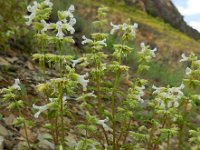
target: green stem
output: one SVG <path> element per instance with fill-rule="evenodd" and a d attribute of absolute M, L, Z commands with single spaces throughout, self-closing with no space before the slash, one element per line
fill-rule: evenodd
<path fill-rule="evenodd" d="M 98 111 L 100 115 L 101 104 L 101 100 L 100 89 L 100 78 L 101 80 L 100 76 L 99 72 L 98 72 L 96 80 L 97 92 L 98 107 Z M 96 52 L 94 48 L 93 47 L 92 52 L 94 56 L 95 64 L 96 69 L 99 71 L 100 69 L 100 64 L 97 60 Z"/>
<path fill-rule="evenodd" d="M 105 136 L 105 137 L 107 144 L 108 146 L 109 144 L 109 139 L 105 130 L 103 127 L 101 127 Z"/>
<path fill-rule="evenodd" d="M 182 145 L 183 147 L 184 141 L 184 133 L 185 125 L 185 121 L 181 122 L 179 125 L 179 130 L 180 128 L 179 133 L 179 138 L 178 141 L 179 139 L 178 145 L 178 149 L 181 149 Z M 183 113 L 182 111 L 184 119 L 185 120 L 187 113 L 186 111 L 187 107 L 187 101 L 186 104 L 184 100 L 183 105 Z"/>
<path fill-rule="evenodd" d="M 170 134 L 168 132 L 167 143 L 167 150 L 170 150 Z"/>
<path fill-rule="evenodd" d="M 64 146 L 64 138 L 65 134 L 64 127 L 64 106 L 62 98 L 63 98 L 63 87 L 62 83 L 61 83 L 59 91 L 60 108 L 61 116 L 60 115 L 61 123 L 61 145 Z M 63 75 L 62 71 L 63 73 L 63 63 L 61 59 L 60 62 L 60 69 L 59 67 L 60 73 L 60 77 L 61 79 Z M 62 55 L 62 43 L 59 42 L 58 45 L 60 55 Z"/>
<path fill-rule="evenodd" d="M 112 99 L 112 116 L 113 120 L 112 118 L 113 126 L 113 131 L 112 136 L 113 134 L 113 140 L 112 144 L 113 146 L 113 150 L 116 150 L 116 123 L 115 118 L 116 110 L 115 112 L 116 102 L 115 97 L 116 93 L 116 89 L 121 75 L 121 72 L 118 72 L 115 78 L 114 85 L 113 84 Z"/>
<path fill-rule="evenodd" d="M 28 147 L 29 150 L 31 150 L 31 148 L 28 136 L 27 127 L 25 122 L 23 122 L 23 124 L 25 132 L 25 136 Z M 23 117 L 24 119 L 24 117 L 19 107 L 17 107 L 19 114 L 19 116 Z"/>
<path fill-rule="evenodd" d="M 60 109 L 61 114 L 60 118 L 61 122 L 61 145 L 64 146 L 64 138 L 65 134 L 64 127 L 64 108 L 63 99 L 62 101 L 63 94 L 62 89 L 63 91 L 62 86 L 61 84 L 59 90 L 59 95 Z"/>
<path fill-rule="evenodd" d="M 25 136 L 28 146 L 29 150 L 31 150 L 31 148 L 28 136 L 27 127 L 25 121 L 23 124 L 25 132 Z"/>
<path fill-rule="evenodd" d="M 154 125 L 151 129 L 149 137 L 149 141 L 147 145 L 147 150 L 151 150 L 152 143 L 153 135 L 155 128 L 154 130 Z"/>
<path fill-rule="evenodd" d="M 130 127 L 131 123 L 131 119 L 130 119 L 127 127 L 126 130 L 123 141 L 123 144 L 121 145 L 125 145 L 125 143 L 129 133 L 128 130 Z"/>

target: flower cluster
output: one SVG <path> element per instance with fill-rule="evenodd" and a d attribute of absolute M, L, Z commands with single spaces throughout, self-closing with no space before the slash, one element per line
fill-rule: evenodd
<path fill-rule="evenodd" d="M 180 62 L 189 62 L 191 63 L 191 67 L 187 67 L 185 71 L 186 75 L 185 80 L 184 78 L 184 82 L 185 82 L 192 87 L 197 87 L 195 86 L 200 85 L 200 60 L 198 60 L 197 56 L 195 54 L 191 53 L 188 57 L 186 56 L 184 55 L 186 54 L 182 54 L 182 60 L 181 58 Z"/>
<path fill-rule="evenodd" d="M 86 38 L 86 36 L 84 35 L 82 36 L 83 40 L 81 43 L 84 45 L 85 44 L 87 44 L 92 47 L 93 50 L 99 50 L 103 48 L 105 46 L 106 47 L 107 46 L 106 39 L 105 39 L 98 41 Z"/>
<path fill-rule="evenodd" d="M 39 3 L 36 1 L 33 2 L 33 5 L 29 5 L 27 8 L 27 9 L 30 14 L 30 15 L 25 16 L 26 20 L 27 19 L 29 20 L 25 23 L 28 25 L 31 25 L 34 20 L 37 20 L 35 21 L 39 20 L 46 19 L 48 18 L 50 13 L 52 9 L 53 4 L 54 3 L 50 2 L 50 0 L 46 0 L 44 1 L 40 3 Z"/>
<path fill-rule="evenodd" d="M 149 62 L 152 58 L 156 56 L 155 53 L 157 50 L 157 48 L 154 48 L 152 51 L 149 47 L 149 45 L 146 46 L 145 43 L 142 42 L 140 45 L 141 46 L 141 50 L 142 51 L 138 52 L 141 58 L 139 59 L 143 59 L 139 61 L 145 62 Z"/>
<path fill-rule="evenodd" d="M 131 35 L 135 36 L 136 35 L 136 31 L 138 27 L 138 24 L 136 23 L 132 24 L 134 25 L 129 25 L 125 23 L 120 25 L 116 25 L 111 22 L 110 26 L 111 25 L 113 27 L 111 31 L 110 30 L 110 34 L 114 34 L 117 30 L 125 31 L 126 32 L 130 32 Z"/>
<path fill-rule="evenodd" d="M 73 5 L 72 5 L 65 11 L 58 11 L 58 15 L 59 21 L 58 21 L 55 23 L 48 23 L 44 20 L 47 20 L 51 11 L 53 4 L 48 0 L 47 0 L 41 3 L 33 2 L 34 5 L 32 6 L 29 5 L 27 9 L 32 13 L 28 16 L 26 16 L 24 17 L 28 19 L 27 25 L 31 25 L 33 23 L 33 24 L 36 29 L 37 30 L 43 34 L 49 30 L 52 30 L 57 31 L 56 37 L 60 39 L 62 39 L 65 37 L 65 33 L 69 32 L 70 34 L 74 34 L 75 31 L 74 26 L 76 24 L 76 20 L 74 17 L 73 13 L 75 9 Z M 49 7 L 48 12 L 46 10 L 47 8 L 45 7 Z M 40 13 L 44 11 L 47 14 Z M 34 20 L 36 22 L 33 22 Z M 40 22 L 37 22 L 38 21 Z"/>
<path fill-rule="evenodd" d="M 155 100 L 157 104 L 157 106 L 158 106 L 163 109 L 168 109 L 174 107 L 178 108 L 177 107 L 179 106 L 179 102 L 184 95 L 182 91 L 184 88 L 185 87 L 183 83 L 178 87 L 173 87 L 169 88 L 163 87 L 156 87 L 154 84 L 152 88 L 154 89 L 153 95 L 154 93 L 156 96 Z"/>
<path fill-rule="evenodd" d="M 40 106 L 33 104 L 33 106 L 32 107 L 37 110 L 38 110 L 34 115 L 35 118 L 38 118 L 41 113 L 51 108 L 54 108 L 54 110 L 56 105 L 59 101 L 59 99 L 57 98 L 49 98 L 50 103 L 46 104 L 47 105 Z M 64 104 L 66 104 L 68 99 L 71 99 L 67 96 L 63 96 L 62 100 Z"/>

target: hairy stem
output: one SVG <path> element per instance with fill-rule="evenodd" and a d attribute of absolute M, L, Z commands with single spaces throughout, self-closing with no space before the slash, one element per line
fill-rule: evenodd
<path fill-rule="evenodd" d="M 65 134 L 64 127 L 64 104 L 62 99 L 63 97 L 63 87 L 62 82 L 59 88 L 59 95 L 60 107 L 60 111 L 61 115 L 60 113 L 61 127 L 61 145 L 64 146 L 64 138 Z M 58 65 L 60 65 L 59 69 L 60 73 L 60 77 L 61 79 L 63 75 L 62 71 L 63 73 L 63 64 L 62 60 L 60 60 L 60 64 Z M 62 55 L 62 43 L 58 43 L 58 46 L 60 55 Z"/>
<path fill-rule="evenodd" d="M 168 132 L 167 143 L 167 150 L 170 150 L 170 134 Z"/>
<path fill-rule="evenodd" d="M 28 136 L 27 127 L 25 121 L 23 124 L 25 132 L 25 135 L 26 141 L 28 145 L 29 150 L 31 150 L 31 148 Z"/>
<path fill-rule="evenodd" d="M 116 150 L 116 123 L 115 119 L 116 109 L 116 98 L 115 100 L 117 86 L 121 75 L 121 72 L 118 72 L 115 78 L 114 85 L 113 84 L 112 99 L 112 116 L 113 120 L 112 118 L 113 127 L 113 131 L 112 136 L 113 134 L 113 140 L 112 144 L 113 146 L 113 150 Z"/>

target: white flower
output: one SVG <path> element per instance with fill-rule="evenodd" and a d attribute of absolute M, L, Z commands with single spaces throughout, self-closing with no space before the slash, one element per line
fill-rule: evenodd
<path fill-rule="evenodd" d="M 91 92 L 86 94 L 87 96 L 96 98 L 97 97 L 94 93 L 94 91 Z"/>
<path fill-rule="evenodd" d="M 93 41 L 90 39 L 86 38 L 86 36 L 84 35 L 82 36 L 83 40 L 81 43 L 83 44 L 83 45 L 88 43 L 92 43 Z"/>
<path fill-rule="evenodd" d="M 150 51 L 152 57 L 156 57 L 155 53 L 157 50 L 157 48 L 154 48 L 154 49 Z"/>
<path fill-rule="evenodd" d="M 145 47 L 145 43 L 143 41 L 142 43 L 141 41 L 140 46 L 142 48 L 142 52 L 143 51 Z"/>
<path fill-rule="evenodd" d="M 20 85 L 19 87 L 20 81 L 19 79 L 15 79 L 15 83 L 11 86 L 14 88 L 18 90 L 22 90 L 21 89 Z"/>
<path fill-rule="evenodd" d="M 77 79 L 79 83 L 83 86 L 83 91 L 87 91 L 87 85 L 89 81 L 89 78 L 88 80 L 84 79 L 89 76 L 87 72 L 85 75 L 78 75 L 78 79 Z"/>
<path fill-rule="evenodd" d="M 62 30 L 62 25 L 63 25 L 61 21 L 58 21 L 56 24 L 56 28 L 58 32 L 57 32 L 56 36 L 61 39 L 63 39 L 64 35 L 63 31 Z"/>
<path fill-rule="evenodd" d="M 51 102 L 55 102 L 58 98 L 49 98 L 50 103 Z"/>
<path fill-rule="evenodd" d="M 32 105 L 34 109 L 37 109 L 39 111 L 35 113 L 34 117 L 37 118 L 38 118 L 41 113 L 45 111 L 51 106 L 53 105 L 51 104 L 53 104 L 59 99 L 57 98 L 49 98 L 50 103 L 47 104 L 42 106 L 38 106 L 34 104 Z M 64 105 L 65 104 L 66 104 L 68 99 L 70 99 L 70 97 L 65 95 L 64 95 L 62 99 Z"/>
<path fill-rule="evenodd" d="M 90 39 L 86 38 L 86 36 L 84 35 L 82 36 L 83 40 L 82 43 L 83 45 L 89 43 L 87 44 L 93 43 L 95 45 L 100 45 L 107 46 L 106 41 L 106 39 L 104 39 L 100 41 L 94 41 Z"/>
<path fill-rule="evenodd" d="M 49 26 L 48 22 L 47 24 L 45 20 L 41 20 L 41 24 L 43 25 L 43 29 L 40 31 L 43 33 L 47 31 L 49 27 Z"/>
<path fill-rule="evenodd" d="M 53 3 L 51 2 L 49 1 L 51 0 L 46 0 L 43 2 L 46 6 L 53 7 Z"/>
<path fill-rule="evenodd" d="M 74 17 L 73 13 L 75 10 L 75 9 L 74 5 L 70 5 L 70 6 L 67 11 L 64 11 L 65 17 L 67 18 L 68 17 L 73 18 Z"/>
<path fill-rule="evenodd" d="M 112 129 L 105 123 L 109 121 L 109 118 L 107 116 L 106 119 L 102 120 L 98 120 L 97 123 L 99 125 L 104 126 L 102 127 L 106 130 L 104 131 L 111 131 L 112 133 Z"/>
<path fill-rule="evenodd" d="M 76 19 L 74 18 L 70 18 L 69 24 L 70 26 L 74 26 L 76 23 Z"/>
<path fill-rule="evenodd" d="M 28 20 L 26 23 L 28 26 L 32 24 L 33 19 L 35 18 L 38 7 L 38 3 L 35 1 L 33 4 L 33 6 L 29 5 L 27 8 L 28 12 L 32 13 L 28 16 L 25 16 L 26 20 L 27 18 Z"/>
<path fill-rule="evenodd" d="M 107 46 L 106 41 L 106 39 L 101 40 L 103 41 L 97 41 L 97 44 Z"/>
<path fill-rule="evenodd" d="M 131 34 L 135 35 L 136 33 L 137 27 L 138 29 L 138 24 L 137 23 L 133 23 L 135 24 L 131 26 Z"/>
<path fill-rule="evenodd" d="M 110 30 L 110 34 L 114 34 L 117 30 L 121 29 L 122 31 L 126 31 L 131 33 L 129 34 L 135 35 L 136 33 L 136 29 L 138 28 L 138 24 L 136 23 L 132 24 L 134 25 L 129 25 L 125 23 L 124 23 L 121 25 L 114 25 L 111 21 L 110 25 L 113 27 L 111 31 Z"/>
<path fill-rule="evenodd" d="M 66 95 L 64 95 L 62 99 L 63 100 L 63 104 L 66 104 L 67 102 L 68 99 L 69 101 L 70 97 Z"/>
<path fill-rule="evenodd" d="M 72 60 L 72 67 L 75 68 L 76 64 L 80 63 L 82 60 L 83 59 L 78 58 L 80 59 L 74 60 Z"/>
<path fill-rule="evenodd" d="M 180 90 L 185 88 L 185 85 L 183 83 L 177 88 Z"/>
<path fill-rule="evenodd" d="M 33 108 L 39 110 L 37 111 L 39 112 L 35 113 L 34 117 L 37 118 L 38 118 L 40 114 L 48 109 L 48 104 L 43 106 L 38 106 L 34 104 L 33 103 Z"/>
<path fill-rule="evenodd" d="M 180 56 L 182 56 L 182 60 L 181 58 L 180 62 L 187 61 L 188 61 L 189 57 L 186 57 L 184 53 Z"/>
<path fill-rule="evenodd" d="M 67 24 L 67 31 L 71 32 L 70 33 L 70 34 L 74 34 L 75 33 L 75 29 L 69 24 Z"/>
<path fill-rule="evenodd" d="M 144 53 L 146 52 L 144 51 L 149 51 L 151 57 L 155 57 L 156 56 L 155 53 L 157 50 L 157 48 L 155 48 L 152 50 L 147 47 L 149 46 L 145 46 L 145 43 L 143 42 L 141 42 L 140 45 L 142 49 L 141 52 Z"/>
<path fill-rule="evenodd" d="M 110 30 L 110 34 L 114 34 L 115 32 L 116 31 L 120 29 L 120 26 L 118 25 L 114 25 L 111 21 L 110 25 L 113 27 L 111 31 Z"/>
<path fill-rule="evenodd" d="M 191 70 L 188 66 L 185 71 L 186 71 L 186 75 L 190 75 L 192 72 L 192 68 Z"/>
<path fill-rule="evenodd" d="M 125 23 L 123 23 L 122 28 L 122 30 L 126 31 L 128 27 L 129 26 Z"/>
<path fill-rule="evenodd" d="M 142 103 L 145 101 L 140 97 L 144 96 L 144 91 L 143 91 L 145 88 L 145 86 L 141 86 L 140 88 L 140 86 L 136 86 L 135 89 L 136 92 L 135 93 L 134 98 L 138 100 L 138 101 Z"/>
<path fill-rule="evenodd" d="M 151 87 L 156 90 L 152 93 L 155 94 L 157 94 L 164 90 L 166 88 L 162 87 L 157 87 L 154 85 Z"/>

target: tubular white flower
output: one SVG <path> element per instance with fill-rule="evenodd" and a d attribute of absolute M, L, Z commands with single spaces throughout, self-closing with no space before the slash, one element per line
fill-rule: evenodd
<path fill-rule="evenodd" d="M 154 48 L 154 49 L 150 51 L 152 57 L 156 57 L 155 53 L 157 50 L 157 48 Z"/>
<path fill-rule="evenodd" d="M 72 60 L 72 67 L 75 68 L 76 64 L 78 64 L 80 61 L 80 59 L 76 59 L 78 60 Z"/>
<path fill-rule="evenodd" d="M 62 99 L 63 103 L 64 104 L 68 103 L 67 102 L 68 99 L 69 101 L 70 97 L 66 95 L 64 95 Z"/>
<path fill-rule="evenodd" d="M 75 66 L 79 63 L 83 61 L 83 60 L 84 59 L 80 58 L 76 60 L 72 60 L 72 67 L 75 68 Z"/>
<path fill-rule="evenodd" d="M 189 59 L 189 57 L 186 57 L 184 53 L 181 55 L 182 59 L 180 59 L 180 62 L 188 61 Z"/>
<path fill-rule="evenodd" d="M 84 35 L 82 36 L 83 40 L 81 43 L 83 44 L 83 45 L 88 43 L 92 43 L 93 41 L 90 39 L 86 38 L 86 36 Z"/>
<path fill-rule="evenodd" d="M 94 93 L 94 91 L 91 92 L 86 94 L 87 96 L 96 98 L 97 97 Z"/>
<path fill-rule="evenodd" d="M 135 86 L 135 91 L 134 98 L 138 100 L 138 101 L 142 103 L 145 101 L 140 97 L 144 96 L 144 91 L 143 91 L 145 88 L 145 86 L 140 86 L 142 87 L 138 86 Z"/>
<path fill-rule="evenodd" d="M 74 34 L 75 33 L 75 29 L 69 24 L 68 23 L 67 30 L 68 32 L 69 30 L 70 34 Z"/>
<path fill-rule="evenodd" d="M 74 18 L 70 18 L 69 24 L 70 26 L 74 26 L 76 23 L 76 19 Z"/>
<path fill-rule="evenodd" d="M 46 0 L 43 2 L 46 6 L 53 7 L 53 3 L 49 0 Z"/>
<path fill-rule="evenodd" d="M 142 49 L 142 51 L 144 51 L 145 45 L 145 44 L 146 43 L 142 42 L 141 41 L 140 46 Z"/>
<path fill-rule="evenodd" d="M 114 34 L 115 32 L 116 31 L 120 29 L 120 26 L 118 25 L 114 25 L 111 21 L 110 25 L 113 27 L 111 31 L 110 30 L 110 34 Z"/>
<path fill-rule="evenodd" d="M 29 16 L 25 16 L 26 20 L 27 18 L 28 20 L 26 23 L 28 26 L 32 24 L 33 19 L 35 18 L 38 7 L 38 3 L 35 1 L 33 4 L 33 6 L 29 5 L 27 8 L 27 11 L 31 13 Z"/>
<path fill-rule="evenodd" d="M 83 91 L 87 91 L 87 87 L 89 80 L 90 79 L 86 80 L 85 78 L 89 76 L 87 72 L 85 75 L 78 75 L 78 79 L 77 77 L 78 82 L 82 85 L 83 89 Z"/>
<path fill-rule="evenodd" d="M 49 26 L 48 22 L 47 24 L 45 20 L 41 20 L 41 24 L 43 25 L 43 29 L 40 31 L 43 33 L 47 31 L 49 27 Z"/>
<path fill-rule="evenodd" d="M 154 90 L 153 94 L 157 94 L 164 90 L 166 88 L 162 87 L 156 87 L 154 84 L 152 87 L 155 91 Z"/>
<path fill-rule="evenodd" d="M 145 51 L 149 51 L 151 57 L 155 57 L 156 56 L 155 53 L 157 50 L 157 48 L 155 48 L 152 50 L 147 47 L 149 46 L 145 46 L 145 43 L 143 42 L 140 43 L 141 51 L 143 54 Z"/>
<path fill-rule="evenodd" d="M 136 34 L 137 27 L 138 29 L 138 24 L 137 23 L 133 23 L 135 24 L 131 26 L 131 34 L 135 34 L 134 35 Z"/>
<path fill-rule="evenodd" d="M 178 87 L 173 87 L 169 88 L 161 87 L 155 87 L 153 84 L 153 89 L 155 89 L 155 92 L 154 90 L 153 94 L 157 94 L 157 97 L 155 99 L 158 103 L 159 107 L 164 109 L 167 108 L 175 107 L 176 109 L 179 105 L 179 102 L 184 95 L 182 91 L 183 88 L 184 90 L 185 85 L 183 83 Z M 168 101 L 165 101 L 166 100 Z"/>
<path fill-rule="evenodd" d="M 21 89 L 20 85 L 19 87 L 20 81 L 19 79 L 15 79 L 15 83 L 11 86 L 14 88 L 18 90 L 22 90 Z"/>
<path fill-rule="evenodd" d="M 107 46 L 106 39 L 101 40 L 103 41 L 97 41 L 98 44 L 101 45 Z"/>
<path fill-rule="evenodd" d="M 185 71 L 186 71 L 186 75 L 190 75 L 192 72 L 192 68 L 191 70 L 188 66 Z"/>
<path fill-rule="evenodd" d="M 82 36 L 83 40 L 81 43 L 84 45 L 85 44 L 91 44 L 92 43 L 94 45 L 100 45 L 107 46 L 106 41 L 106 39 L 104 39 L 100 41 L 94 41 L 91 39 L 85 37 L 87 36 L 84 35 Z"/>
<path fill-rule="evenodd" d="M 111 131 L 112 133 L 112 129 L 105 123 L 109 121 L 109 118 L 107 116 L 106 119 L 102 120 L 98 120 L 97 123 L 99 125 L 104 126 L 102 127 L 106 130 L 104 131 Z"/>
<path fill-rule="evenodd" d="M 64 35 L 63 31 L 62 30 L 62 25 L 63 25 L 61 21 L 58 21 L 56 24 L 56 28 L 58 32 L 57 32 L 56 36 L 61 39 L 63 39 Z"/>
<path fill-rule="evenodd" d="M 126 31 L 128 27 L 129 26 L 125 23 L 123 23 L 122 26 L 122 30 Z"/>
<path fill-rule="evenodd" d="M 64 11 L 65 17 L 67 18 L 68 17 L 73 18 L 74 17 L 73 13 L 75 10 L 75 9 L 74 5 L 70 5 L 70 6 L 67 11 Z"/>
<path fill-rule="evenodd" d="M 34 116 L 36 118 L 38 118 L 40 114 L 48 109 L 48 103 L 47 105 L 39 106 L 38 106 L 34 104 L 33 105 L 32 104 L 33 108 L 38 110 L 39 111 L 35 113 Z"/>

